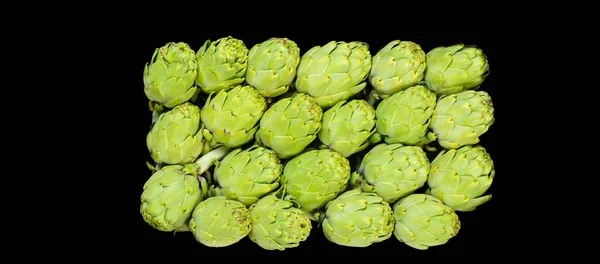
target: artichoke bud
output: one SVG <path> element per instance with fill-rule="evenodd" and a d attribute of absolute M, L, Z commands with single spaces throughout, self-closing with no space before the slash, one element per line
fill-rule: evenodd
<path fill-rule="evenodd" d="M 248 49 L 242 40 L 228 36 L 217 40 L 213 42 L 208 39 L 196 54 L 198 68 L 196 80 L 196 84 L 201 88 L 204 93 L 209 94 L 212 92 L 217 92 L 223 90 L 228 90 L 244 82 L 244 77 L 247 69 L 248 57 Z"/>
<path fill-rule="evenodd" d="M 176 43 L 170 42 L 165 45 L 155 50 L 151 62 L 146 65 L 144 72 L 144 91 L 149 100 L 162 104 L 168 108 L 172 108 L 178 105 L 189 101 L 197 89 L 194 85 L 197 73 L 197 69 L 195 52 L 191 49 L 189 45 L 183 42 Z"/>
<path fill-rule="evenodd" d="M 487 56 L 482 49 L 474 45 L 458 44 L 446 47 L 437 47 L 427 53 L 427 66 L 425 72 L 424 82 L 427 87 L 439 95 L 447 95 L 459 93 L 468 90 L 477 90 L 485 79 L 489 74 L 489 65 Z"/>

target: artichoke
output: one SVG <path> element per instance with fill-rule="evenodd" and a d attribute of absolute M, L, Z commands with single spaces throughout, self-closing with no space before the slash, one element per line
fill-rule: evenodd
<path fill-rule="evenodd" d="M 245 85 L 239 85 L 227 91 L 223 90 L 219 91 L 216 95 L 210 95 L 201 111 L 201 120 L 216 141 L 232 148 L 237 148 L 249 142 L 253 139 L 258 128 L 258 123 L 267 108 L 266 100 L 252 87 Z"/>
<path fill-rule="evenodd" d="M 304 151 L 309 144 L 315 140 L 320 129 L 323 112 L 312 97 L 301 93 L 297 93 L 289 97 L 281 99 L 269 107 L 265 112 L 260 121 L 259 128 L 255 137 L 257 142 L 273 150 L 279 158 L 284 159 L 292 157 Z"/>
<path fill-rule="evenodd" d="M 227 90 L 244 82 L 248 63 L 248 49 L 242 40 L 228 36 L 212 42 L 208 40 L 203 44 L 196 54 L 197 62 L 197 69 L 196 83 L 204 93 L 208 94 L 222 90 Z"/>
<path fill-rule="evenodd" d="M 232 151 L 221 161 L 216 164 L 214 172 L 215 187 L 211 189 L 211 195 L 216 196 L 224 196 L 230 199 L 236 200 L 248 206 L 258 201 L 258 199 L 270 193 L 279 187 L 279 181 L 283 170 L 283 166 L 280 160 L 272 150 L 255 145 L 247 149 L 243 150 L 239 148 Z"/>
<path fill-rule="evenodd" d="M 393 210 L 395 222 L 394 235 L 398 240 L 413 248 L 421 250 L 425 250 L 432 246 L 436 246 L 444 244 L 457 235 L 460 229 L 460 221 L 453 209 L 445 205 L 438 199 L 432 196 L 424 194 L 412 194 L 393 204 Z"/>
<path fill-rule="evenodd" d="M 455 149 L 465 145 L 474 145 L 480 142 L 479 136 L 487 132 L 489 128 L 495 121 L 493 104 L 491 98 L 487 92 L 469 90 L 460 93 L 444 96 L 439 99 L 433 112 L 430 127 L 433 132 L 436 135 L 439 145 L 446 149 Z"/>
<path fill-rule="evenodd" d="M 495 175 L 494 164 L 489 154 L 483 146 L 464 146 L 458 149 L 442 150 L 432 162 L 428 182 L 429 189 L 425 192 L 438 198 L 446 205 L 452 208 L 456 211 L 461 211 L 466 212 L 475 210 L 476 207 L 490 200 L 492 196 L 491 194 L 482 196 L 491 186 Z"/>
<path fill-rule="evenodd" d="M 301 58 L 297 71 L 297 77 L 295 83 L 295 87 L 297 91 L 308 94 L 316 99 L 316 102 L 323 108 L 331 107 L 340 101 L 346 100 L 363 90 L 367 84 L 366 80 L 371 68 L 371 56 L 368 44 L 357 41 L 349 42 L 337 41 L 332 41 L 323 46 L 316 46 L 307 51 Z"/>
<path fill-rule="evenodd" d="M 417 145 L 421 143 L 428 143 L 429 139 L 433 135 L 428 135 L 428 131 L 429 127 L 436 103 L 436 94 L 420 84 L 394 94 L 380 102 L 376 110 L 376 125 L 377 133 L 383 136 L 386 143 L 390 144 L 397 143 L 401 143 L 404 145 Z"/>
<path fill-rule="evenodd" d="M 276 97 L 287 92 L 295 77 L 298 64 L 300 60 L 300 49 L 294 41 L 286 38 L 271 38 L 263 42 L 255 45 L 250 50 L 248 56 L 248 67 L 245 76 L 246 82 L 257 90 L 263 96 L 268 98 L 272 97 Z"/>
<path fill-rule="evenodd" d="M 420 45 L 410 41 L 393 40 L 375 54 L 372 59 L 372 66 L 369 77 L 369 82 L 378 97 L 384 99 L 398 92 L 406 89 L 419 83 L 423 80 L 426 66 L 426 56 Z"/>
<path fill-rule="evenodd" d="M 438 47 L 428 52 L 426 56 L 427 64 L 425 72 L 424 82 L 428 88 L 440 95 L 447 95 L 457 93 L 468 90 L 477 90 L 486 77 L 489 75 L 489 66 L 486 54 L 479 48 L 473 45 L 456 44 L 448 47 Z"/>
<path fill-rule="evenodd" d="M 389 144 L 381 143 L 372 148 L 363 158 L 359 166 L 358 170 L 351 175 L 350 184 L 352 188 L 359 188 L 365 192 L 372 192 L 377 194 L 387 202 L 391 204 L 404 197 L 414 192 L 425 185 L 430 169 L 430 163 L 423 149 L 416 146 L 404 146 L 401 144 Z"/>
<path fill-rule="evenodd" d="M 201 175 L 217 161 L 228 153 L 228 147 L 222 146 L 213 150 L 192 163 L 184 165 L 167 165 L 154 172 L 144 185 L 141 200 L 140 212 L 145 222 L 155 229 L 162 231 L 173 231 L 187 222 L 197 204 L 207 197 L 209 183 L 206 178 Z"/>
<path fill-rule="evenodd" d="M 203 126 L 200 120 L 200 109 L 196 106 L 186 101 L 185 103 L 178 105 L 166 112 L 161 113 L 157 120 L 153 125 L 146 138 L 147 146 L 153 160 L 158 164 L 185 164 L 193 162 L 202 152 L 203 148 L 203 133 L 202 135 Z"/>
<path fill-rule="evenodd" d="M 345 157 L 349 156 L 364 149 L 370 145 L 369 139 L 375 132 L 375 110 L 370 104 L 363 100 L 356 99 L 349 101 L 341 101 L 324 112 L 322 122 L 322 128 L 318 134 L 319 140 L 327 147 L 340 153 Z"/>
<path fill-rule="evenodd" d="M 389 204 L 376 194 L 363 192 L 359 189 L 352 189 L 341 194 L 326 205 L 326 210 L 324 219 L 322 223 L 322 230 L 328 240 L 339 245 L 353 247 L 366 247 L 378 242 L 381 242 L 391 237 L 394 229 L 394 218 L 392 209 Z"/>
<path fill-rule="evenodd" d="M 143 76 L 144 87 L 144 91 L 148 99 L 161 104 L 168 108 L 172 108 L 177 105 L 189 101 L 198 89 L 194 85 L 194 81 L 197 75 L 197 66 L 195 52 L 191 49 L 189 45 L 183 42 L 170 42 L 165 45 L 155 50 L 150 63 L 145 65 Z"/>
<path fill-rule="evenodd" d="M 199 203 L 195 208 L 192 214 L 189 224 L 189 228 L 196 240 L 203 245 L 210 247 L 226 247 L 238 242 L 249 234 L 251 229 L 251 219 L 249 211 L 243 204 L 237 201 L 230 200 L 222 196 L 211 197 Z"/>
<path fill-rule="evenodd" d="M 268 250 L 283 250 L 298 247 L 300 243 L 306 240 L 310 234 L 312 228 L 311 221 L 304 212 L 296 207 L 292 201 L 284 200 L 279 198 L 273 193 L 263 197 L 256 203 L 251 205 L 249 208 L 252 224 L 252 228 L 248 238 L 262 248 Z"/>
<path fill-rule="evenodd" d="M 304 211 L 308 213 L 311 218 L 317 219 L 318 210 L 324 207 L 326 203 L 332 200 L 346 189 L 350 176 L 350 165 L 348 159 L 336 152 L 328 149 L 319 149 L 317 150 L 310 150 L 303 153 L 292 158 L 285 164 L 281 180 L 282 185 L 286 185 L 286 192 L 287 196 L 296 201 Z"/>

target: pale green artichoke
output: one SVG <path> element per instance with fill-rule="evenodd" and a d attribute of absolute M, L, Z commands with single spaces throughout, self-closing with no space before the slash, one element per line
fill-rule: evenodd
<path fill-rule="evenodd" d="M 417 145 L 421 143 L 425 143 L 434 139 L 429 140 L 428 135 L 429 127 L 436 103 L 436 94 L 425 87 L 421 85 L 416 85 L 396 93 L 380 102 L 377 107 L 376 112 L 376 125 L 377 133 L 383 136 L 385 142 L 389 144 L 398 143 L 405 145 Z"/>
<path fill-rule="evenodd" d="M 440 95 L 447 95 L 461 92 L 467 90 L 477 90 L 485 79 L 489 74 L 489 64 L 486 54 L 479 48 L 473 45 L 456 44 L 448 47 L 438 47 L 428 52 L 426 56 L 427 64 L 425 72 L 424 82 L 428 88 Z"/>
<path fill-rule="evenodd" d="M 229 90 L 222 90 L 215 94 L 210 95 L 201 111 L 201 119 L 206 128 L 212 135 L 216 141 L 232 148 L 237 148 L 249 142 L 253 139 L 258 128 L 258 124 L 263 114 L 267 108 L 267 101 L 255 89 L 247 85 L 239 85 Z"/>
<path fill-rule="evenodd" d="M 416 146 L 404 146 L 401 144 L 389 144 L 381 143 L 372 148 L 363 158 L 359 166 L 358 170 L 351 175 L 350 184 L 352 188 L 359 188 L 365 192 L 372 192 L 377 194 L 387 202 L 391 204 L 395 202 L 399 199 L 413 193 L 418 189 L 425 185 L 430 169 L 430 163 L 423 149 Z"/>
<path fill-rule="evenodd" d="M 304 212 L 296 207 L 292 201 L 280 199 L 273 193 L 263 197 L 256 203 L 251 205 L 249 208 L 252 224 L 252 228 L 248 238 L 262 248 L 268 250 L 283 250 L 298 247 L 300 243 L 306 240 L 310 234 L 312 228 L 311 221 Z"/>
<path fill-rule="evenodd" d="M 189 224 L 189 228 L 196 240 L 203 245 L 210 247 L 226 247 L 236 243 L 248 235 L 251 230 L 251 219 L 249 211 L 243 204 L 237 201 L 230 200 L 222 196 L 211 197 L 199 203 L 195 208 L 192 214 Z"/>
<path fill-rule="evenodd" d="M 188 44 L 181 42 L 170 42 L 165 45 L 155 50 L 150 63 L 145 66 L 143 77 L 144 87 L 144 92 L 149 100 L 163 104 L 165 107 L 170 108 L 190 100 L 197 90 L 194 85 L 194 81 L 197 75 L 197 65 L 195 53 Z"/>
<path fill-rule="evenodd" d="M 244 82 L 248 63 L 248 49 L 242 40 L 229 36 L 215 40 L 214 42 L 208 40 L 203 44 L 196 54 L 197 62 L 197 69 L 196 83 L 204 93 L 209 94 L 213 92 L 217 92 L 223 90 L 227 90 Z"/>
<path fill-rule="evenodd" d="M 188 102 L 185 103 L 178 105 L 166 112 L 161 113 L 156 121 L 147 135 L 146 140 L 147 146 L 153 160 L 158 164 L 185 164 L 193 162 L 202 152 L 203 148 L 203 133 L 202 135 L 203 126 L 200 120 L 200 108 Z"/>
<path fill-rule="evenodd" d="M 321 122 L 323 114 L 322 110 L 312 97 L 301 93 L 297 93 L 289 97 L 281 99 L 269 107 L 265 112 L 260 121 L 259 128 L 255 137 L 257 142 L 273 150 L 279 158 L 284 159 L 292 157 L 304 151 L 308 145 L 316 139 L 318 133 L 321 128 Z"/>
<path fill-rule="evenodd" d="M 490 187 L 493 181 L 495 174 L 494 164 L 489 154 L 484 147 L 478 145 L 476 146 L 464 146 L 458 149 L 442 150 L 432 162 L 428 182 L 429 189 L 425 192 L 438 198 L 446 205 L 452 208 L 456 211 L 461 211 L 466 212 L 475 210 L 476 207 L 490 200 L 492 195 L 483 195 Z"/>
<path fill-rule="evenodd" d="M 315 46 L 302 55 L 297 71 L 297 77 L 295 83 L 295 87 L 297 91 L 308 94 L 316 99 L 316 102 L 323 108 L 331 107 L 340 101 L 346 100 L 363 90 L 367 84 L 366 80 L 369 74 L 371 67 L 371 56 L 368 44 L 357 41 L 349 42 L 337 41 L 332 41 L 323 46 Z"/>
<path fill-rule="evenodd" d="M 369 77 L 369 82 L 378 97 L 384 99 L 398 92 L 406 89 L 419 83 L 423 80 L 426 66 L 426 56 L 420 45 L 410 41 L 393 40 L 375 54 L 372 59 L 372 66 Z"/>
<path fill-rule="evenodd" d="M 369 139 L 375 132 L 375 110 L 370 104 L 363 100 L 356 99 L 349 101 L 341 101 L 324 112 L 322 122 L 322 127 L 318 134 L 319 141 L 328 148 L 336 151 L 346 157 L 363 150 L 370 145 Z"/>
<path fill-rule="evenodd" d="M 248 56 L 248 67 L 245 76 L 247 83 L 256 89 L 263 96 L 267 98 L 279 96 L 287 92 L 295 77 L 298 64 L 300 60 L 300 49 L 294 41 L 286 38 L 271 38 L 263 42 L 255 45 L 250 50 Z"/>
<path fill-rule="evenodd" d="M 228 147 L 222 146 L 211 151 L 193 163 L 182 165 L 171 165 L 165 166 L 154 172 L 144 185 L 141 200 L 140 212 L 145 222 L 154 228 L 161 231 L 173 231 L 187 222 L 197 204 L 207 197 L 208 193 L 208 182 L 206 178 L 201 175 L 217 161 L 228 153 Z"/>
<path fill-rule="evenodd" d="M 292 158 L 285 164 L 283 173 L 281 177 L 281 183 L 286 186 L 286 193 L 288 197 L 298 202 L 302 210 L 306 211 L 313 220 L 319 218 L 315 214 L 326 205 L 326 203 L 332 200 L 341 193 L 346 190 L 350 176 L 350 165 L 348 159 L 336 152 L 328 149 L 320 149 L 318 150 L 310 150 L 303 153 Z"/>
<path fill-rule="evenodd" d="M 283 166 L 280 160 L 272 150 L 254 145 L 247 149 L 243 150 L 238 148 L 232 151 L 221 161 L 216 164 L 214 172 L 215 187 L 210 190 L 212 195 L 224 196 L 230 199 L 237 200 L 247 206 L 255 203 L 260 198 L 270 193 L 279 187 L 280 177 L 283 170 Z"/>
<path fill-rule="evenodd" d="M 474 145 L 480 142 L 479 137 L 483 134 L 488 131 L 489 127 L 495 122 L 494 109 L 491 98 L 487 92 L 470 90 L 442 97 L 438 100 L 431 119 L 430 128 L 435 134 L 439 144 L 446 149 L 455 149 L 465 145 Z"/>
<path fill-rule="evenodd" d="M 326 205 L 326 210 L 324 219 L 322 223 L 322 230 L 328 240 L 339 245 L 353 247 L 366 247 L 376 243 L 384 241 L 391 237 L 394 229 L 394 218 L 392 209 L 389 204 L 376 194 L 363 192 L 359 189 L 352 189 L 341 194 Z"/>
<path fill-rule="evenodd" d="M 413 248 L 421 250 L 425 250 L 432 246 L 436 246 L 444 244 L 457 235 L 460 229 L 460 221 L 453 209 L 445 205 L 438 199 L 432 196 L 424 194 L 411 194 L 395 203 L 393 207 L 395 223 L 394 236 L 400 241 Z"/>

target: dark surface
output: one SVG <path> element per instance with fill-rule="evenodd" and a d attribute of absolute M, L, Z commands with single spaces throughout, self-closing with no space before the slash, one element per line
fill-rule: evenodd
<path fill-rule="evenodd" d="M 508 200 L 509 195 L 506 169 L 508 165 L 500 157 L 500 147 L 496 145 L 499 126 L 506 126 L 507 122 L 500 117 L 507 108 L 500 100 L 498 81 L 502 77 L 498 47 L 492 39 L 473 36 L 409 35 L 399 33 L 374 36 L 365 31 L 355 33 L 345 32 L 323 32 L 309 36 L 298 33 L 278 31 L 255 33 L 240 29 L 204 32 L 183 35 L 154 32 L 144 35 L 140 34 L 130 46 L 122 49 L 131 49 L 131 55 L 119 58 L 127 61 L 130 66 L 122 71 L 131 82 L 122 90 L 127 90 L 127 101 L 131 104 L 122 110 L 126 116 L 127 152 L 121 153 L 126 156 L 128 177 L 123 183 L 126 192 L 123 212 L 120 217 L 128 219 L 125 232 L 132 237 L 122 240 L 145 249 L 135 255 L 156 258 L 181 254 L 205 254 L 220 256 L 227 255 L 233 257 L 245 254 L 270 256 L 295 255 L 299 256 L 350 255 L 362 255 L 387 257 L 391 256 L 476 255 L 493 254 L 505 239 L 504 207 Z M 249 49 L 254 45 L 272 37 L 287 37 L 297 42 L 302 54 L 312 47 L 318 45 L 323 45 L 332 40 L 349 41 L 363 41 L 369 44 L 372 55 L 394 39 L 409 40 L 420 44 L 426 53 L 437 46 L 445 46 L 459 43 L 472 44 L 481 47 L 488 56 L 491 72 L 480 88 L 491 95 L 496 111 L 496 122 L 487 133 L 481 136 L 481 143 L 489 152 L 496 165 L 496 178 L 489 191 L 494 195 L 492 199 L 472 212 L 460 213 L 461 227 L 459 234 L 445 245 L 434 247 L 424 251 L 413 249 L 400 242 L 393 236 L 388 240 L 365 248 L 353 248 L 338 246 L 328 241 L 322 233 L 322 228 L 314 228 L 309 238 L 298 247 L 281 252 L 264 250 L 246 238 L 236 244 L 226 248 L 209 248 L 197 243 L 190 232 L 174 234 L 155 230 L 144 222 L 139 212 L 140 197 L 143 184 L 151 174 L 144 162 L 150 160 L 145 141 L 146 135 L 150 129 L 151 113 L 148 108 L 148 101 L 143 92 L 142 74 L 144 66 L 150 59 L 155 49 L 170 41 L 187 42 L 196 52 L 207 39 L 215 40 L 229 35 L 243 40 Z M 294 31 L 302 29 L 298 26 Z"/>

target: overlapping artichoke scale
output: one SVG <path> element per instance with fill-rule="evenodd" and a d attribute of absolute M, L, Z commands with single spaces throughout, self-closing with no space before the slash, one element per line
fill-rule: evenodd
<path fill-rule="evenodd" d="M 363 158 L 357 172 L 353 173 L 350 182 L 351 186 L 360 188 L 363 192 L 372 192 L 377 194 L 387 202 L 391 204 L 401 198 L 411 194 L 425 185 L 430 169 L 430 163 L 425 152 L 422 148 L 415 146 L 404 146 L 401 144 L 392 144 L 380 143 L 371 149 Z"/>
<path fill-rule="evenodd" d="M 236 200 L 248 206 L 258 201 L 258 199 L 277 189 L 280 185 L 280 177 L 283 171 L 283 166 L 280 160 L 272 150 L 257 146 L 253 146 L 244 150 L 240 149 L 236 149 L 232 151 L 220 162 L 215 166 L 214 175 L 216 186 L 213 191 L 213 195 L 222 195 L 230 199 Z"/>
<path fill-rule="evenodd" d="M 332 200 L 345 190 L 347 187 L 350 176 L 350 165 L 348 160 L 340 154 L 334 151 L 327 149 L 317 149 L 307 151 L 288 160 L 284 167 L 283 173 L 281 177 L 281 182 L 286 188 L 286 193 L 299 204 L 301 209 L 310 214 L 324 207 L 326 203 Z"/>
<path fill-rule="evenodd" d="M 251 205 L 249 209 L 252 220 L 252 228 L 248 238 L 262 248 L 268 250 L 283 250 L 298 247 L 300 243 L 306 240 L 310 234 L 312 227 L 311 221 L 303 211 L 294 206 L 294 202 L 280 199 L 273 193 L 263 197 L 256 203 Z"/>
<path fill-rule="evenodd" d="M 446 149 L 455 149 L 465 145 L 474 145 L 480 142 L 479 137 L 486 132 L 495 121 L 493 104 L 488 92 L 469 90 L 459 93 L 441 97 L 438 101 L 434 110 L 430 126 L 431 130 L 436 134 L 439 145 Z"/>
<path fill-rule="evenodd" d="M 495 172 L 493 161 L 484 147 L 480 145 L 474 146 L 464 146 L 458 149 L 444 150 L 440 152 L 432 162 L 428 183 L 429 188 L 426 193 L 430 194 L 441 200 L 444 204 L 452 208 L 456 211 L 468 212 L 474 210 L 480 205 L 490 200 L 492 196 L 491 194 L 483 195 L 487 192 L 494 180 Z"/>
<path fill-rule="evenodd" d="M 294 41 L 286 38 L 272 38 L 255 45 L 250 50 L 248 56 L 248 67 L 245 76 L 246 82 L 257 90 L 263 96 L 268 98 L 272 97 L 276 97 L 287 92 L 296 75 L 296 70 L 300 60 L 300 49 Z"/>
<path fill-rule="evenodd" d="M 150 63 L 145 66 L 143 77 L 144 87 L 145 94 L 149 100 L 163 104 L 166 108 L 172 108 L 190 100 L 195 93 L 197 89 L 194 84 L 197 74 L 197 66 L 195 52 L 191 49 L 187 43 L 180 42 L 178 43 L 170 42 L 162 47 L 156 49 Z"/>
<path fill-rule="evenodd" d="M 203 123 L 213 136 L 215 140 L 231 148 L 236 148 L 250 142 L 253 138 L 258 128 L 258 124 L 263 114 L 267 108 L 266 100 L 253 87 L 246 85 L 239 85 L 229 90 L 221 90 L 212 97 L 212 93 L 209 97 L 201 111 L 201 119 Z"/>
<path fill-rule="evenodd" d="M 196 106 L 188 102 L 176 106 L 170 110 L 161 114 L 153 125 L 146 138 L 146 144 L 153 160 L 158 164 L 185 164 L 193 162 L 201 153 L 203 149 L 203 137 L 202 132 L 203 126 L 200 120 L 200 109 Z"/>
<path fill-rule="evenodd" d="M 384 241 L 391 237 L 394 227 L 394 221 L 393 212 L 389 204 L 376 194 L 372 193 L 365 193 L 358 189 L 352 189 L 341 194 L 326 205 L 325 217 L 322 223 L 322 229 L 325 235 L 328 240 L 339 245 L 353 247 L 366 247 L 376 243 Z"/>
<path fill-rule="evenodd" d="M 427 66 L 424 80 L 428 87 L 439 95 L 446 95 L 458 93 L 467 90 L 477 90 L 485 79 L 489 74 L 489 65 L 487 57 L 483 50 L 473 45 L 456 44 L 448 47 L 437 47 L 427 53 Z"/>
<path fill-rule="evenodd" d="M 265 112 L 260 121 L 259 127 L 255 137 L 257 141 L 274 151 L 280 159 L 286 159 L 297 155 L 306 149 L 307 146 L 317 138 L 317 134 L 321 128 L 321 123 L 323 111 L 314 100 L 313 98 L 305 94 L 297 93 L 290 97 L 281 99 L 269 107 Z"/>
<path fill-rule="evenodd" d="M 243 83 L 248 64 L 248 49 L 242 40 L 230 36 L 218 39 L 213 42 L 208 39 L 196 53 L 198 68 L 196 83 L 204 93 L 208 94 L 222 90 L 227 90 Z"/>
<path fill-rule="evenodd" d="M 226 247 L 234 244 L 238 242 L 249 234 L 251 230 L 251 219 L 249 211 L 244 204 L 227 198 L 222 196 L 211 197 L 199 203 L 195 208 L 192 214 L 189 224 L 189 228 L 196 240 L 203 245 L 210 247 Z"/>
<path fill-rule="evenodd" d="M 317 46 L 312 48 L 303 55 L 298 66 L 295 87 L 297 91 L 311 95 L 321 107 L 328 108 L 334 105 L 338 102 L 347 99 L 361 91 L 366 87 L 366 82 L 371 66 L 371 55 L 367 44 L 359 41 L 347 42 L 337 41 L 332 41 L 323 46 Z"/>
<path fill-rule="evenodd" d="M 421 250 L 425 250 L 433 246 L 438 246 L 444 244 L 457 235 L 460 229 L 460 221 L 453 209 L 443 204 L 438 198 L 425 194 L 412 194 L 397 201 L 393 206 L 395 223 L 394 232 L 394 236 L 400 241 L 413 248 Z"/>
<path fill-rule="evenodd" d="M 196 176 L 189 173 L 187 168 L 181 165 L 170 165 L 161 168 L 152 175 L 143 186 L 143 192 L 141 196 L 141 201 L 140 212 L 143 217 L 144 221 L 157 230 L 168 232 L 173 230 L 187 222 L 192 213 L 194 208 L 204 197 L 201 185 Z"/>
<path fill-rule="evenodd" d="M 436 104 L 437 98 L 436 94 L 431 91 L 424 86 L 420 85 L 416 85 L 396 93 L 380 102 L 377 107 L 376 112 L 376 127 L 378 133 L 384 136 L 385 142 L 389 144 L 400 143 L 407 145 L 415 145 L 422 142 L 428 131 L 431 120 Z"/>
<path fill-rule="evenodd" d="M 318 134 L 319 140 L 329 148 L 336 151 L 346 157 L 363 150 L 370 145 L 369 137 L 375 133 L 375 110 L 370 104 L 363 100 L 356 99 L 349 101 L 341 101 L 324 112 L 322 122 L 322 127 Z"/>
<path fill-rule="evenodd" d="M 410 41 L 406 41 L 394 40 L 389 43 L 373 56 L 372 61 L 372 66 L 369 77 L 369 82 L 380 98 L 384 99 L 398 92 L 406 89 L 417 84 L 423 80 L 426 66 L 426 54 L 418 44 Z"/>

